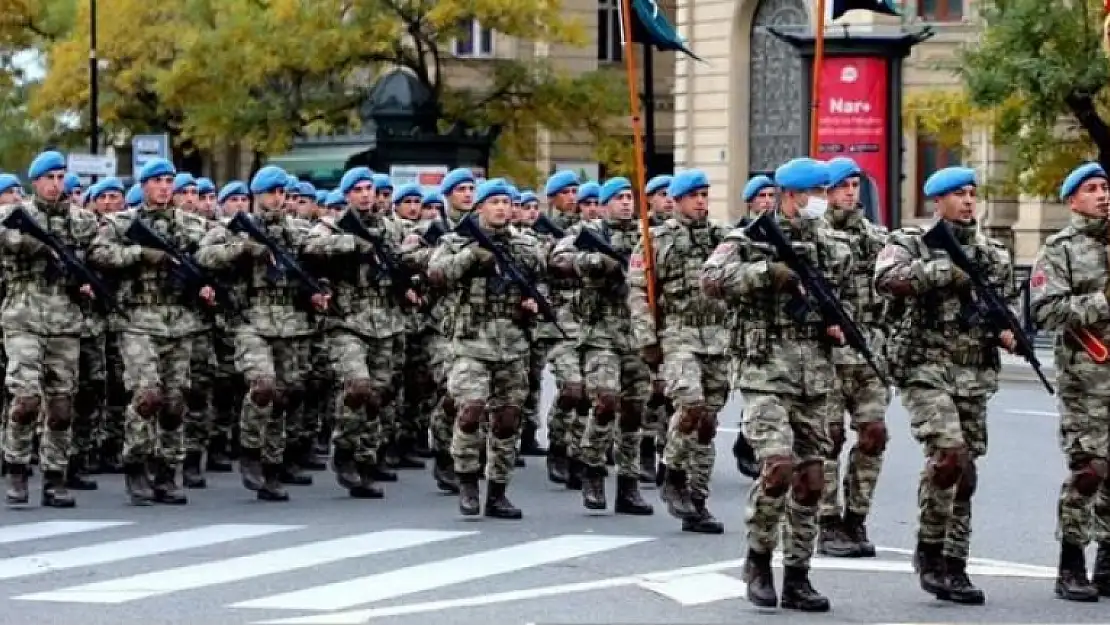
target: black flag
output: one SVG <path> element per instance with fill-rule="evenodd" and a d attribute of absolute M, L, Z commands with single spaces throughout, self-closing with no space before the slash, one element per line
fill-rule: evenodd
<path fill-rule="evenodd" d="M 831 19 L 834 20 L 841 18 L 846 12 L 853 10 L 862 10 L 885 15 L 898 16 L 899 14 L 895 8 L 890 4 L 890 0 L 832 0 Z"/>

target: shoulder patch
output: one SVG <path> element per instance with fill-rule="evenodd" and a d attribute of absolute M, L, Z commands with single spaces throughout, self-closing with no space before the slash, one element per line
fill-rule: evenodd
<path fill-rule="evenodd" d="M 894 246 L 890 245 L 886 245 L 880 252 L 877 258 L 878 261 L 885 261 L 890 260 L 896 257 L 897 251 Z"/>
<path fill-rule="evenodd" d="M 1045 271 L 1039 267 L 1039 265 L 1034 268 L 1034 270 L 1029 280 L 1030 287 L 1036 289 L 1044 287 L 1047 283 L 1047 277 Z"/>
<path fill-rule="evenodd" d="M 411 233 L 406 236 L 402 243 L 403 246 L 413 246 L 421 244 L 422 239 L 420 235 L 416 233 Z"/>
<path fill-rule="evenodd" d="M 630 257 L 629 261 L 629 265 L 630 269 L 637 270 L 643 270 L 645 266 L 644 260 L 642 252 L 634 252 Z"/>
<path fill-rule="evenodd" d="M 737 247 L 736 243 L 727 241 L 719 244 L 714 250 L 712 254 L 714 256 L 726 256 L 732 253 Z"/>

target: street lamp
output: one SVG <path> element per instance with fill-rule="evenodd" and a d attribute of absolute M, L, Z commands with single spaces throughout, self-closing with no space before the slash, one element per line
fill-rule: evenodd
<path fill-rule="evenodd" d="M 97 0 L 90 0 L 90 37 L 89 60 L 90 95 L 89 108 L 90 130 L 90 154 L 98 154 L 98 72 L 97 47 Z"/>

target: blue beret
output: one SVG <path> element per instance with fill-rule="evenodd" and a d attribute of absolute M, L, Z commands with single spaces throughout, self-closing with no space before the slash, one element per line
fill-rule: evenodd
<path fill-rule="evenodd" d="M 345 204 L 345 199 L 343 193 L 337 189 L 329 192 L 325 201 L 324 205 L 329 208 L 340 207 Z"/>
<path fill-rule="evenodd" d="M 647 182 L 645 186 L 645 192 L 647 195 L 651 195 L 663 190 L 665 191 L 672 181 L 672 176 L 668 175 L 660 175 L 654 177 Z"/>
<path fill-rule="evenodd" d="M 29 167 L 28 174 L 29 179 L 34 180 L 52 171 L 61 170 L 66 170 L 66 159 L 60 152 L 54 151 L 45 151 L 36 156 Z"/>
<path fill-rule="evenodd" d="M 511 186 L 499 177 L 482 183 L 477 187 L 474 201 L 475 205 L 480 204 L 493 197 L 498 196 L 506 196 L 511 199 Z"/>
<path fill-rule="evenodd" d="M 299 182 L 296 186 L 297 193 L 303 196 L 307 196 L 311 198 L 315 198 L 316 193 L 316 189 L 311 183 L 307 182 Z"/>
<path fill-rule="evenodd" d="M 103 180 L 93 185 L 88 194 L 88 200 L 96 200 L 105 193 L 109 191 L 116 191 L 122 194 L 125 190 L 121 180 L 112 176 Z"/>
<path fill-rule="evenodd" d="M 193 186 L 199 186 L 196 179 L 192 174 L 185 172 L 181 172 L 175 176 L 173 183 L 173 193 L 179 193 L 185 191 L 186 187 Z"/>
<path fill-rule="evenodd" d="M 260 194 L 274 191 L 275 189 L 284 188 L 288 180 L 288 175 L 282 168 L 270 165 L 262 168 L 255 174 L 250 183 L 250 190 L 252 194 Z"/>
<path fill-rule="evenodd" d="M 811 158 L 798 158 L 788 161 L 774 171 L 774 181 L 780 188 L 791 191 L 803 191 L 828 186 L 829 176 L 828 167 L 823 163 Z"/>
<path fill-rule="evenodd" d="M 221 188 L 217 196 L 217 202 L 222 203 L 234 196 L 244 196 L 249 197 L 250 194 L 246 184 L 244 182 L 236 180 L 228 183 Z"/>
<path fill-rule="evenodd" d="M 82 196 L 81 200 L 82 206 L 86 205 L 91 201 L 100 195 L 103 184 L 103 180 L 93 184 L 88 188 Z"/>
<path fill-rule="evenodd" d="M 80 196 L 78 200 L 79 205 L 84 208 L 88 206 L 92 199 L 91 194 L 91 190 L 85 190 Z"/>
<path fill-rule="evenodd" d="M 679 172 L 674 175 L 668 187 L 668 195 L 676 200 L 697 190 L 710 187 L 709 179 L 702 170 L 696 169 L 691 169 Z"/>
<path fill-rule="evenodd" d="M 373 185 L 374 172 L 367 167 L 361 166 L 350 169 L 344 173 L 340 181 L 339 190 L 344 196 L 348 193 L 358 184 L 362 182 L 369 181 Z"/>
<path fill-rule="evenodd" d="M 394 187 L 388 174 L 380 173 L 375 173 L 373 176 L 373 183 L 376 190 L 393 189 Z"/>
<path fill-rule="evenodd" d="M 14 188 L 22 188 L 19 180 L 15 175 L 9 174 L 0 174 L 0 193 L 6 192 Z"/>
<path fill-rule="evenodd" d="M 321 190 L 317 190 L 315 194 L 315 203 L 322 205 L 326 202 L 327 194 L 328 196 L 328 191 Z"/>
<path fill-rule="evenodd" d="M 81 186 L 81 180 L 77 173 L 69 172 L 63 177 L 63 188 L 65 193 L 72 193 L 73 191 Z"/>
<path fill-rule="evenodd" d="M 298 187 L 299 181 L 296 177 L 291 175 L 286 172 L 286 178 L 285 182 L 283 186 L 287 194 L 292 195 L 299 195 Z"/>
<path fill-rule="evenodd" d="M 826 165 L 828 172 L 829 181 L 828 186 L 832 187 L 840 184 L 850 177 L 862 175 L 862 171 L 858 164 L 852 159 L 847 157 L 838 157 L 828 161 Z"/>
<path fill-rule="evenodd" d="M 743 202 L 751 202 L 760 191 L 767 187 L 774 187 L 774 181 L 769 177 L 765 175 L 757 175 L 748 181 L 743 190 L 742 195 Z"/>
<path fill-rule="evenodd" d="M 521 191 L 521 198 L 520 200 L 521 204 L 538 203 L 539 200 L 534 191 L 529 190 Z"/>
<path fill-rule="evenodd" d="M 1110 180 L 1102 166 L 1099 163 L 1091 162 L 1079 166 L 1071 171 L 1065 179 L 1060 190 L 1060 196 L 1061 200 L 1065 200 L 1075 193 L 1079 186 L 1089 179 L 1094 178 L 1101 178 Z"/>
<path fill-rule="evenodd" d="M 143 192 L 140 183 L 135 183 L 130 187 L 125 195 L 125 202 L 128 207 L 132 207 L 140 205 L 143 201 Z"/>
<path fill-rule="evenodd" d="M 175 176 L 177 172 L 173 164 L 168 160 L 161 158 L 155 158 L 144 164 L 139 173 L 139 183 L 143 183 L 152 178 L 164 176 Z"/>
<path fill-rule="evenodd" d="M 932 174 L 924 183 L 923 191 L 926 198 L 936 198 L 958 190 L 968 185 L 977 185 L 974 169 L 963 167 L 947 167 Z"/>
<path fill-rule="evenodd" d="M 467 168 L 457 168 L 450 171 L 443 179 L 440 186 L 440 193 L 447 195 L 451 193 L 454 188 L 463 183 L 475 183 L 475 179 L 471 170 Z"/>
<path fill-rule="evenodd" d="M 440 204 L 446 204 L 444 197 L 440 192 L 433 190 L 423 194 L 421 202 L 424 206 L 437 203 Z"/>
<path fill-rule="evenodd" d="M 512 204 L 521 204 L 521 195 L 519 189 L 514 185 L 510 185 Z"/>
<path fill-rule="evenodd" d="M 576 201 L 580 202 L 588 200 L 599 200 L 600 197 L 601 187 L 597 182 L 592 180 L 581 184 L 578 188 L 576 196 Z"/>
<path fill-rule="evenodd" d="M 544 192 L 545 196 L 552 197 L 568 187 L 573 186 L 579 186 L 581 183 L 577 174 L 570 170 L 559 170 L 549 177 L 545 185 Z"/>
<path fill-rule="evenodd" d="M 631 183 L 626 177 L 614 177 L 605 181 L 600 190 L 599 199 L 601 204 L 608 204 L 615 196 L 624 191 L 633 189 Z"/>
<path fill-rule="evenodd" d="M 398 204 L 406 198 L 415 197 L 413 198 L 422 199 L 422 191 L 419 185 L 411 183 L 401 185 L 394 189 L 392 196 L 392 204 Z"/>
<path fill-rule="evenodd" d="M 210 179 L 206 177 L 202 177 L 196 179 L 199 194 L 203 195 L 205 194 L 216 193 L 216 188 L 214 182 Z"/>

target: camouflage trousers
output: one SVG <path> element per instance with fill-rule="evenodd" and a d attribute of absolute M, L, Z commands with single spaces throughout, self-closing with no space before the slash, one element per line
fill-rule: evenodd
<path fill-rule="evenodd" d="M 313 444 L 319 435 L 331 432 L 334 427 L 337 393 L 335 387 L 335 378 L 331 360 L 328 335 L 320 333 L 310 337 L 308 348 L 310 365 L 307 370 L 305 380 L 306 398 L 303 407 L 302 427 L 299 434 L 303 445 Z"/>
<path fill-rule="evenodd" d="M 553 343 L 548 340 L 533 340 L 529 345 L 530 351 L 528 359 L 529 365 L 529 391 L 523 407 L 523 420 L 531 423 L 538 429 L 541 425 L 541 418 L 539 414 L 539 408 L 542 391 L 543 374 L 547 366 Z"/>
<path fill-rule="evenodd" d="M 126 406 L 130 403 L 129 394 L 123 381 L 124 368 L 120 345 L 119 332 L 110 331 L 105 334 L 105 361 L 106 395 L 103 412 L 102 424 L 99 440 L 102 450 L 113 455 L 119 454 L 123 448 Z"/>
<path fill-rule="evenodd" d="M 455 401 L 447 391 L 447 380 L 453 358 L 451 340 L 437 333 L 432 340 L 433 349 L 431 355 L 430 366 L 434 380 L 436 397 L 430 420 L 433 448 L 442 453 L 450 449 L 457 409 Z"/>
<path fill-rule="evenodd" d="M 106 340 L 103 334 L 83 336 L 80 340 L 78 371 L 78 388 L 74 403 L 75 417 L 72 428 L 70 456 L 84 456 L 103 443 L 104 435 L 104 424 L 105 414 L 104 405 L 106 394 Z"/>
<path fill-rule="evenodd" d="M 873 371 L 866 365 L 837 365 L 837 389 L 829 398 L 828 432 L 831 443 L 829 456 L 824 463 L 824 488 L 819 513 L 820 517 L 838 517 L 842 515 L 839 494 L 840 455 L 845 439 L 844 421 L 847 413 L 851 428 L 857 435 L 856 443 L 849 452 L 847 468 L 843 478 L 844 503 L 847 510 L 862 517 L 866 517 L 870 509 L 883 462 L 883 449 L 874 452 L 866 446 L 867 453 L 861 450 L 858 438 L 862 424 L 883 422 L 890 399 L 890 391 Z"/>
<path fill-rule="evenodd" d="M 900 389 L 903 405 L 909 414 L 912 435 L 922 445 L 927 458 L 931 458 L 940 450 L 964 446 L 968 453 L 969 461 L 963 469 L 962 478 L 957 484 L 946 488 L 937 485 L 934 480 L 936 475 L 928 462 L 921 475 L 918 493 L 919 517 L 918 541 L 944 545 L 944 556 L 963 559 L 969 558 L 972 508 L 971 499 L 975 489 L 976 475 L 975 461 L 987 452 L 987 422 L 986 417 L 988 396 L 966 397 L 953 396 L 943 390 L 921 386 L 909 386 Z"/>
<path fill-rule="evenodd" d="M 638 351 L 586 347 L 582 349 L 583 376 L 587 382 L 586 392 L 593 404 L 593 409 L 587 420 L 581 446 L 581 461 L 589 467 L 604 467 L 608 449 L 615 447 L 615 462 L 619 476 L 638 478 L 640 469 L 639 462 L 641 431 L 646 400 L 650 392 L 650 372 Z"/>
<path fill-rule="evenodd" d="M 191 384 L 187 396 L 187 409 L 183 431 L 186 452 L 200 453 L 206 449 L 214 429 L 214 408 L 213 404 L 215 371 L 216 367 L 212 331 L 208 330 L 194 336 L 191 352 L 190 373 Z"/>
<path fill-rule="evenodd" d="M 40 440 L 39 463 L 43 471 L 64 471 L 68 465 L 73 414 L 72 398 L 77 390 L 80 343 L 79 337 L 47 337 L 26 333 L 5 330 L 3 339 L 7 360 L 5 385 L 10 398 L 3 442 L 6 463 L 24 465 L 29 463 L 34 452 L 34 443 L 40 419 L 45 417 L 45 427 Z"/>
<path fill-rule="evenodd" d="M 120 350 L 124 366 L 123 384 L 132 397 L 125 411 L 123 461 L 129 464 L 158 459 L 174 467 L 184 459 L 183 422 L 186 410 L 186 393 L 190 385 L 191 352 L 194 337 L 167 338 L 124 331 L 119 336 Z"/>
<path fill-rule="evenodd" d="M 549 351 L 549 360 L 555 380 L 558 394 L 551 407 L 547 422 L 549 443 L 558 447 L 565 446 L 567 458 L 580 459 L 582 439 L 585 434 L 587 419 L 591 408 L 589 400 L 586 395 L 582 373 L 582 355 L 575 340 L 564 340 L 554 344 Z"/>
<path fill-rule="evenodd" d="M 760 553 L 771 553 L 778 544 L 780 523 L 786 520 L 783 542 L 784 565 L 807 568 L 812 557 L 818 528 L 817 515 L 820 493 L 823 483 L 823 463 L 831 447 L 826 424 L 831 397 L 824 395 L 805 397 L 744 391 L 745 405 L 742 430 L 761 463 L 788 462 L 793 471 L 769 478 L 770 471 L 764 470 L 750 490 L 746 518 L 749 548 Z"/>
<path fill-rule="evenodd" d="M 485 361 L 466 356 L 455 355 L 448 376 L 448 391 L 459 407 L 459 415 L 455 422 L 451 445 L 455 471 L 459 474 L 474 474 L 480 470 L 480 452 L 482 443 L 481 422 L 492 417 L 494 422 L 489 425 L 489 435 L 486 439 L 487 451 L 486 477 L 488 481 L 507 484 L 513 472 L 520 432 L 522 408 L 528 392 L 528 364 L 526 359 L 502 362 Z"/>
<path fill-rule="evenodd" d="M 692 496 L 699 499 L 708 499 L 709 485 L 715 459 L 714 439 L 716 434 L 717 414 L 727 401 L 729 389 L 728 358 L 722 355 L 697 354 L 689 351 L 673 351 L 665 353 L 660 372 L 666 383 L 666 395 L 674 405 L 675 411 L 670 419 L 662 462 L 670 469 L 686 471 Z M 697 407 L 702 407 L 707 416 L 701 422 L 696 415 Z"/>
<path fill-rule="evenodd" d="M 391 445 L 396 443 L 408 433 L 412 428 L 403 422 L 404 390 L 404 373 L 405 335 L 401 333 L 391 338 L 387 348 L 395 355 L 390 360 L 391 372 L 387 395 L 383 397 L 383 404 L 380 416 L 382 431 L 382 442 Z"/>
<path fill-rule="evenodd" d="M 381 426 L 381 411 L 391 392 L 395 362 L 401 355 L 393 351 L 394 337 L 367 339 L 345 331 L 335 331 L 329 335 L 329 349 L 332 363 L 340 390 L 337 402 L 337 412 L 332 438 L 336 456 L 353 456 L 354 463 L 363 464 L 374 464 L 378 462 L 378 450 L 384 441 Z"/>
<path fill-rule="evenodd" d="M 1096 488 L 1091 488 L 1091 479 L 1077 480 L 1077 475 L 1094 459 L 1110 460 L 1110 397 L 1094 395 L 1063 380 L 1060 387 L 1059 398 L 1060 428 L 1059 440 L 1071 473 L 1062 485 L 1058 503 L 1057 540 L 1085 547 L 1092 539 L 1099 543 L 1110 542 L 1110 485 L 1106 479 L 1100 480 Z"/>
<path fill-rule="evenodd" d="M 431 362 L 435 335 L 429 328 L 418 332 L 412 332 L 406 336 L 403 364 L 403 380 L 404 384 L 402 422 L 406 428 L 406 438 L 412 441 L 427 442 L 430 425 L 430 420 L 438 395 L 433 389 L 435 385 Z"/>
<path fill-rule="evenodd" d="M 308 364 L 307 342 L 301 337 L 265 337 L 247 332 L 237 332 L 235 336 L 235 361 L 237 369 L 243 374 L 248 388 L 243 400 L 240 418 L 240 444 L 245 454 L 258 454 L 263 464 L 280 465 L 284 459 L 286 432 L 286 414 L 295 413 L 303 399 L 303 386 L 305 370 Z"/>
<path fill-rule="evenodd" d="M 318 377 L 314 371 L 313 345 L 321 341 L 319 335 L 290 339 L 294 344 L 293 349 L 298 355 L 298 366 L 301 371 L 299 384 L 292 388 L 287 388 L 285 402 L 285 429 L 287 446 L 292 447 L 314 444 L 319 426 L 319 407 L 321 403 L 318 398 L 308 396 L 309 380 Z M 317 384 L 312 390 L 318 389 Z"/>
<path fill-rule="evenodd" d="M 234 336 L 223 328 L 217 327 L 212 333 L 212 344 L 215 367 L 214 371 L 212 404 L 213 408 L 213 419 L 211 433 L 212 438 L 226 445 L 237 439 L 233 432 L 237 427 L 245 392 L 245 385 L 242 375 L 237 369 L 235 363 L 235 345 Z"/>

